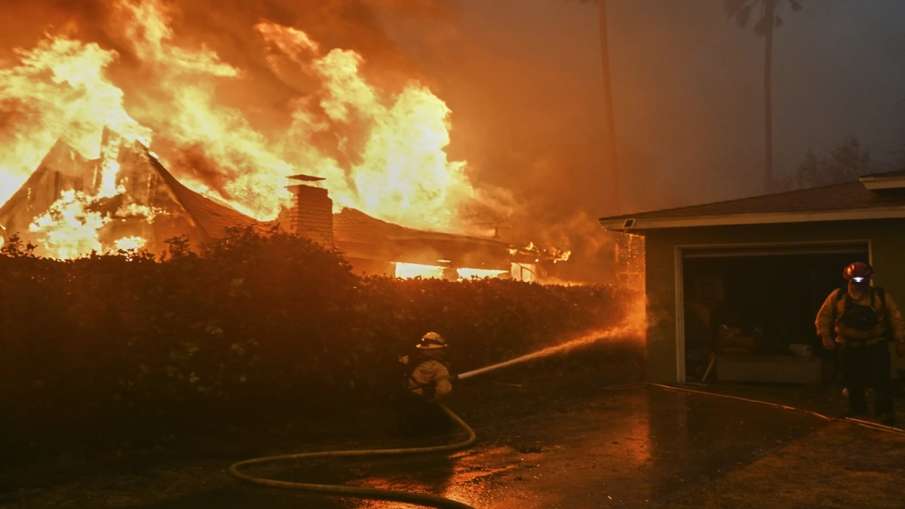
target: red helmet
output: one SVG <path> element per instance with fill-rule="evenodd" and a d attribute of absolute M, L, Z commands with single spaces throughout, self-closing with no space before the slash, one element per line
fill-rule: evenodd
<path fill-rule="evenodd" d="M 843 278 L 846 280 L 853 280 L 857 283 L 866 282 L 873 274 L 873 269 L 869 264 L 862 262 L 853 262 L 846 266 L 843 271 Z"/>

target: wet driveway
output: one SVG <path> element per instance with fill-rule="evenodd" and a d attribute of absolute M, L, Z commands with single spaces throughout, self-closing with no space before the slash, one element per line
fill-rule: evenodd
<path fill-rule="evenodd" d="M 728 471 L 751 462 L 777 448 L 808 435 L 827 423 L 815 417 L 731 400 L 666 391 L 657 388 L 639 387 L 603 392 L 598 397 L 564 408 L 539 409 L 536 413 L 483 430 L 478 427 L 479 443 L 473 448 L 446 458 L 424 457 L 342 465 L 332 464 L 278 472 L 275 477 L 320 482 L 341 482 L 345 480 L 378 487 L 439 493 L 480 508 L 517 509 L 548 508 L 647 507 L 690 485 L 708 482 Z M 344 500 L 273 492 L 252 487 L 229 485 L 141 508 L 178 509 L 193 507 L 252 507 L 373 508 L 410 507 L 399 503 Z"/>
<path fill-rule="evenodd" d="M 905 437 L 825 420 L 806 414 L 746 402 L 644 386 L 613 389 L 597 387 L 569 400 L 532 395 L 535 387 L 524 388 L 520 398 L 512 395 L 493 400 L 502 385 L 480 395 L 486 402 L 461 415 L 475 426 L 480 439 L 475 447 L 448 457 L 418 457 L 366 462 L 335 462 L 290 466 L 266 473 L 279 479 L 356 484 L 441 494 L 483 509 L 572 509 L 617 507 L 702 508 L 904 507 L 901 482 L 905 477 Z M 227 509 L 269 508 L 374 509 L 413 507 L 404 504 L 302 495 L 241 485 L 227 476 L 223 460 L 206 459 L 130 476 L 106 477 L 95 482 L 59 486 L 0 508 L 192 509 L 213 507 Z M 518 404 L 515 413 L 502 407 L 506 400 Z"/>
<path fill-rule="evenodd" d="M 773 449 L 812 433 L 826 423 L 813 417 L 734 401 L 665 391 L 653 387 L 614 392 L 567 412 L 542 413 L 509 425 L 511 436 L 492 444 L 485 444 L 455 456 L 449 476 L 434 486 L 445 495 L 481 508 L 547 508 L 645 507 L 690 484 L 706 482 L 737 466 L 749 463 Z M 390 504 L 365 503 L 357 507 L 394 507 Z M 397 487 L 403 483 L 386 483 Z"/>

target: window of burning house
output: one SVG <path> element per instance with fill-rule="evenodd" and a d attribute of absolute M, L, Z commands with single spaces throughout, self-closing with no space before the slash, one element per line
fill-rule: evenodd
<path fill-rule="evenodd" d="M 447 265 L 435 265 L 399 262 L 394 262 L 395 266 L 395 277 L 402 279 L 412 279 L 416 278 L 431 279 L 463 280 L 497 278 L 508 278 L 510 275 L 510 271 L 499 269 L 491 269 L 469 268 L 454 267 Z"/>
<path fill-rule="evenodd" d="M 513 262 L 511 268 L 511 275 L 514 280 L 525 282 L 535 282 L 538 278 L 536 264 Z"/>

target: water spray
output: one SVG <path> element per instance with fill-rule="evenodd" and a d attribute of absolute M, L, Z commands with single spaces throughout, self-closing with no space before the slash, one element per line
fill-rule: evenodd
<path fill-rule="evenodd" d="M 580 348 L 608 339 L 623 337 L 636 331 L 636 327 L 632 325 L 628 325 L 620 327 L 593 331 L 558 345 L 552 346 L 502 362 L 465 372 L 458 375 L 458 380 L 463 380 L 501 369 Z"/>
<path fill-rule="evenodd" d="M 347 450 L 297 453 L 249 459 L 235 463 L 229 467 L 229 474 L 241 481 L 269 488 L 283 489 L 316 494 L 404 502 L 440 508 L 463 509 L 475 509 L 467 504 L 436 495 L 365 487 L 285 481 L 250 475 L 245 472 L 246 468 L 280 463 L 329 458 L 365 458 L 427 454 L 448 453 L 468 448 L 476 441 L 476 433 L 465 421 L 446 406 L 438 405 L 466 435 L 464 439 L 454 443 L 435 446 L 387 449 Z M 637 324 L 633 324 L 593 331 L 559 344 L 508 360 L 459 374 L 457 379 L 464 380 L 508 367 L 570 351 L 607 339 L 622 337 L 637 332 Z"/>

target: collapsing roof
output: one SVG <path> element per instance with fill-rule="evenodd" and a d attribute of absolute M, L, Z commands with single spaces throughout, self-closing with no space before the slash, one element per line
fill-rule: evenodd
<path fill-rule="evenodd" d="M 254 219 L 244 215 L 229 207 L 218 203 L 182 185 L 172 174 L 167 171 L 157 159 L 145 151 L 147 157 L 152 166 L 167 185 L 168 189 L 186 212 L 205 239 L 210 239 L 222 237 L 228 228 L 261 226 L 259 222 Z"/>
<path fill-rule="evenodd" d="M 726 201 L 601 218 L 600 223 L 608 229 L 619 231 L 638 231 L 667 228 L 753 224 L 790 223 L 801 222 L 905 218 L 905 171 L 866 175 L 857 181 Z"/>
<path fill-rule="evenodd" d="M 86 246 L 92 250 L 113 249 L 118 238 L 133 237 L 144 239 L 142 246 L 154 252 L 163 251 L 167 239 L 184 235 L 195 241 L 206 241 L 223 235 L 228 227 L 258 225 L 257 221 L 197 193 L 182 185 L 141 143 L 125 141 L 106 131 L 102 141 L 102 153 L 115 154 L 115 160 L 87 159 L 62 140 L 57 142 L 23 186 L 0 208 L 0 223 L 7 237 L 14 234 L 45 249 L 54 241 L 47 229 L 54 229 L 55 234 L 66 228 L 82 228 L 92 230 L 83 233 L 94 236 L 94 242 Z M 79 214 L 66 221 L 55 218 L 62 224 L 39 227 L 35 225 L 36 218 L 48 214 L 67 192 L 71 201 L 78 200 Z M 102 192 L 105 166 L 113 163 L 118 167 L 115 184 L 108 193 Z M 97 217 L 97 223 L 90 225 L 87 216 Z M 111 152 L 105 152 L 113 143 L 117 147 Z"/>

